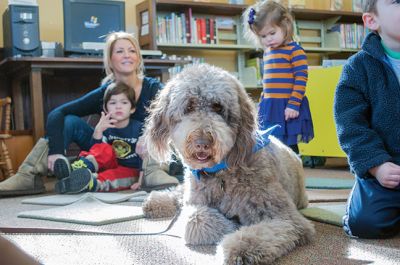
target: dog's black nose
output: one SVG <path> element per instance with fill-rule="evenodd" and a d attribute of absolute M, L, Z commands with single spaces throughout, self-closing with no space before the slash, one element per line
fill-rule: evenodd
<path fill-rule="evenodd" d="M 208 150 L 210 148 L 210 144 L 211 144 L 210 140 L 206 139 L 197 139 L 195 142 L 196 148 L 198 151 L 203 150 L 201 151 L 205 150 Z"/>

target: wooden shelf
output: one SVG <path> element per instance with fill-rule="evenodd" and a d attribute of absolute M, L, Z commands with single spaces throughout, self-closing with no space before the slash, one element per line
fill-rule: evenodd
<path fill-rule="evenodd" d="M 306 52 L 325 53 L 337 53 L 344 52 L 351 53 L 355 53 L 359 51 L 358 49 L 343 48 L 327 47 L 310 47 L 302 46 L 302 47 Z"/>
<path fill-rule="evenodd" d="M 165 49 L 175 49 L 179 48 L 184 49 L 200 49 L 219 50 L 239 50 L 243 51 L 254 50 L 254 46 L 250 45 L 246 45 L 228 44 L 157 44 L 158 47 L 164 50 Z"/>
<path fill-rule="evenodd" d="M 171 12 L 176 11 L 181 11 L 191 7 L 194 13 L 205 13 L 209 14 L 211 10 L 213 15 L 223 15 L 227 16 L 240 15 L 242 14 L 243 10 L 247 8 L 247 5 L 231 4 L 224 3 L 198 2 L 187 1 L 165 0 L 156 0 L 157 11 L 167 11 Z"/>
<path fill-rule="evenodd" d="M 335 17 L 340 17 L 339 21 L 342 23 L 363 23 L 362 20 L 362 13 L 358 12 L 342 11 L 335 11 L 327 10 L 311 9 L 291 8 L 290 10 L 291 12 L 294 16 L 295 20 L 299 19 L 302 20 L 323 20 Z"/>

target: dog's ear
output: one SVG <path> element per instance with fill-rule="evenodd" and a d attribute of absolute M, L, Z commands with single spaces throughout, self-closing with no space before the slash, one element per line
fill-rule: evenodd
<path fill-rule="evenodd" d="M 240 107 L 240 121 L 239 121 L 237 137 L 235 143 L 233 147 L 227 156 L 227 161 L 228 165 L 233 166 L 237 166 L 241 165 L 246 164 L 248 160 L 251 156 L 253 151 L 253 147 L 255 144 L 255 133 L 257 129 L 256 114 L 256 110 L 254 104 L 250 98 L 247 94 L 243 86 L 239 81 L 235 80 L 236 86 L 238 93 L 238 99 Z"/>
<path fill-rule="evenodd" d="M 167 85 L 164 89 L 161 90 L 151 104 L 148 110 L 149 111 L 149 115 L 146 119 L 145 129 L 144 134 L 145 141 L 149 155 L 159 162 L 165 162 L 170 160 L 171 155 L 172 151 L 170 145 L 170 129 L 169 120 L 166 116 L 167 110 L 170 100 L 169 92 L 171 88 Z"/>

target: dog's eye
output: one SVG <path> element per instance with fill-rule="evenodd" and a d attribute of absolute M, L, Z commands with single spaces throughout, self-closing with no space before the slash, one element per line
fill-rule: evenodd
<path fill-rule="evenodd" d="M 220 114 L 223 112 L 223 108 L 221 104 L 217 103 L 213 103 L 212 106 L 212 110 L 217 113 Z"/>
<path fill-rule="evenodd" d="M 185 109 L 185 114 L 187 114 L 193 112 L 195 108 L 195 103 L 192 101 L 190 101 L 187 105 Z"/>

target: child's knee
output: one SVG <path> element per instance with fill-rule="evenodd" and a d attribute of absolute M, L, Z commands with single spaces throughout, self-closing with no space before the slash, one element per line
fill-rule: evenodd
<path fill-rule="evenodd" d="M 399 232 L 400 228 L 400 217 L 393 213 L 389 210 L 381 210 L 379 214 L 378 211 L 364 211 L 356 215 L 352 216 L 348 216 L 348 222 L 344 224 L 344 228 L 347 233 L 353 236 L 361 238 L 385 238 L 393 236 Z"/>

